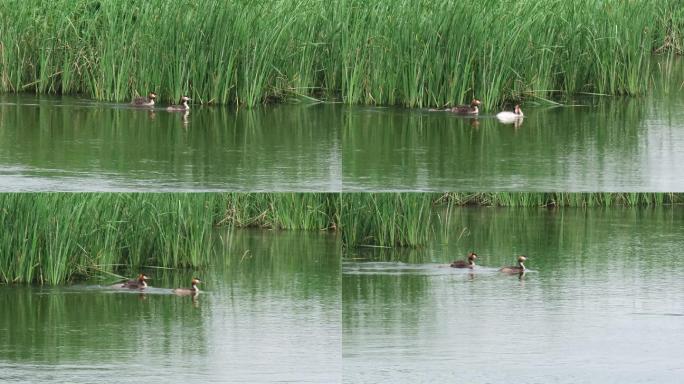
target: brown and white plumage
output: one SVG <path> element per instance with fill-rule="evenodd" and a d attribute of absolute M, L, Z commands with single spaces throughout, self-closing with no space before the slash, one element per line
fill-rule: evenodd
<path fill-rule="evenodd" d="M 187 96 L 183 96 L 180 100 L 180 104 L 174 105 L 172 105 L 168 107 L 167 108 L 168 111 L 187 111 L 191 108 L 190 107 L 188 103 L 191 99 Z"/>
<path fill-rule="evenodd" d="M 144 107 L 149 107 L 154 106 L 157 95 L 153 92 L 150 92 L 147 97 L 140 97 L 134 98 L 134 99 L 131 103 L 131 105 L 135 106 Z"/>
<path fill-rule="evenodd" d="M 477 259 L 477 254 L 474 252 L 469 252 L 467 259 L 468 260 L 459 260 L 453 261 L 450 265 L 450 267 L 455 268 L 469 268 L 471 269 L 475 267 L 475 259 Z"/>
<path fill-rule="evenodd" d="M 140 273 L 135 280 L 130 280 L 120 283 L 118 283 L 112 286 L 114 288 L 141 289 L 147 288 L 147 280 L 150 280 L 150 278 L 144 274 Z"/>
<path fill-rule="evenodd" d="M 193 278 L 191 282 L 191 288 L 177 288 L 173 290 L 173 293 L 180 296 L 187 296 L 192 295 L 192 296 L 196 295 L 200 292 L 196 285 L 201 282 L 198 278 Z"/>
<path fill-rule="evenodd" d="M 481 104 L 480 100 L 474 98 L 469 105 L 458 105 L 451 108 L 450 111 L 457 114 L 462 115 L 475 115 L 479 114 L 479 105 Z"/>
<path fill-rule="evenodd" d="M 523 255 L 522 255 L 517 258 L 518 264 L 517 266 L 506 266 L 499 269 L 500 272 L 514 274 L 522 273 L 526 271 L 527 270 L 523 263 L 527 261 L 527 257 Z"/>

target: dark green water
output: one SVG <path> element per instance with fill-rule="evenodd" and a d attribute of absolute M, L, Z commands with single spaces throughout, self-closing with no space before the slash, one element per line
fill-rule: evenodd
<path fill-rule="evenodd" d="M 133 108 L 125 104 L 106 104 L 77 98 L 24 95 L 2 95 L 0 99 L 0 191 L 203 191 L 220 190 L 243 191 L 338 191 L 341 187 L 341 161 L 339 153 L 339 130 L 329 121 L 336 113 L 303 106 L 278 106 L 261 109 L 235 111 L 227 107 L 194 108 L 187 114 L 167 111 L 162 107 L 153 110 Z"/>
<path fill-rule="evenodd" d="M 581 107 L 552 107 L 530 106 L 524 109 L 525 116 L 519 127 L 500 123 L 494 116 L 497 111 L 485 111 L 476 119 L 459 117 L 448 112 L 408 111 L 394 109 L 353 111 L 343 130 L 343 187 L 345 191 L 544 191 L 684 191 L 684 178 L 678 170 L 678 164 L 684 163 L 684 92 L 675 97 L 604 100 L 584 100 Z"/>
<path fill-rule="evenodd" d="M 161 107 L 153 111 L 135 109 L 123 104 L 97 103 L 83 99 L 8 95 L 0 96 L 0 191 L 169 191 L 173 190 L 294 191 L 580 191 L 663 192 L 684 191 L 684 179 L 677 167 L 684 162 L 684 67 L 680 62 L 665 70 L 656 69 L 654 91 L 640 97 L 588 97 L 571 102 L 573 106 L 543 106 L 530 96 L 523 105 L 525 117 L 518 126 L 500 123 L 494 116 L 498 111 L 484 110 L 477 119 L 460 117 L 451 113 L 414 109 L 351 107 L 333 104 L 269 106 L 250 110 L 225 107 L 195 108 L 187 115 L 167 112 Z"/>
<path fill-rule="evenodd" d="M 292 382 L 325 383 L 339 382 L 341 375 L 340 245 L 335 237 L 314 233 L 243 230 L 233 233 L 224 233 L 225 252 L 205 271 L 173 271 L 147 270 L 153 279 L 148 293 L 120 292 L 98 287 L 105 282 L 89 282 L 76 286 L 49 288 L 0 286 L 0 381 L 7 383 L 63 382 L 80 383 L 162 382 L 166 383 L 213 382 Z M 196 299 L 174 296 L 168 288 L 188 285 L 193 273 L 203 280 L 202 291 Z"/>
<path fill-rule="evenodd" d="M 684 209 L 593 209 L 539 210 L 466 208 L 456 210 L 450 215 L 448 224 L 436 228 L 437 239 L 423 250 L 407 251 L 375 250 L 351 252 L 343 263 L 342 293 L 343 297 L 343 381 L 350 383 L 450 383 L 678 383 L 684 373 L 681 357 L 684 353 L 684 236 Z M 513 264 L 516 255 L 524 253 L 531 257 L 526 266 L 533 270 L 521 277 L 502 274 L 496 271 L 500 266 Z M 480 254 L 479 265 L 473 272 L 445 267 L 450 260 L 463 259 L 472 248 Z"/>
<path fill-rule="evenodd" d="M 629 98 L 615 97 L 585 98 L 567 102 L 565 106 L 543 106 L 533 97 L 528 97 L 522 106 L 525 117 L 518 126 L 500 123 L 495 116 L 499 110 L 483 110 L 477 119 L 460 117 L 451 113 L 396 109 L 351 109 L 342 129 L 343 173 L 342 185 L 345 191 L 484 191 L 593 192 L 684 191 L 684 177 L 677 167 L 684 162 L 684 62 L 674 62 L 669 65 L 654 63 L 654 90 L 647 95 Z"/>

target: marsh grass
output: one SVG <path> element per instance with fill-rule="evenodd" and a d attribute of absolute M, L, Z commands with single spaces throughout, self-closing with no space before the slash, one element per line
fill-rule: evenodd
<path fill-rule="evenodd" d="M 284 229 L 319 231 L 339 230 L 344 247 L 420 247 L 426 245 L 435 234 L 433 220 L 448 224 L 450 209 L 467 205 L 519 207 L 650 207 L 684 204 L 684 195 L 669 193 L 431 193 L 353 193 L 337 194 L 315 193 L 219 193 L 165 194 L 143 193 L 130 194 L 88 193 L 8 193 L 0 195 L 0 283 L 26 283 L 55 284 L 101 275 L 111 276 L 122 270 L 138 270 L 143 267 L 200 269 L 206 267 L 225 242 L 217 228 L 222 227 L 232 230 L 239 228 Z"/>
<path fill-rule="evenodd" d="M 215 250 L 216 235 L 215 228 L 220 225 L 231 228 L 250 227 L 320 230 L 337 227 L 330 212 L 338 203 L 337 195 L 319 194 L 106 194 L 66 194 L 62 193 L 16 194 L 0 194 L 0 282 L 35 282 L 43 284 L 57 284 L 78 278 L 101 274 L 110 274 L 122 269 L 136 270 L 146 265 L 167 268 L 201 268 L 205 266 Z"/>
<path fill-rule="evenodd" d="M 341 195 L 341 216 L 340 223 L 342 231 L 343 241 L 346 246 L 380 246 L 384 247 L 405 246 L 418 246 L 426 243 L 429 238 L 431 230 L 429 223 L 431 219 L 433 201 L 438 195 L 423 193 L 379 193 L 375 194 L 361 193 L 349 193 Z"/>
<path fill-rule="evenodd" d="M 464 102 L 477 95 L 486 108 L 530 96 L 549 98 L 581 92 L 637 95 L 648 89 L 650 78 L 650 57 L 653 52 L 681 52 L 684 14 L 679 0 L 650 1 L 594 0 L 525 0 L 512 3 L 497 0 L 469 1 L 445 0 L 339 0 L 331 3 L 319 0 L 276 0 L 265 2 L 234 0 L 199 0 L 182 4 L 164 0 L 102 1 L 80 0 L 5 0 L 0 15 L 0 90 L 46 93 L 82 93 L 101 100 L 128 101 L 132 96 L 154 90 L 166 101 L 176 101 L 183 93 L 200 102 L 253 105 L 296 95 L 328 99 L 341 99 L 346 103 L 406 105 L 411 107 L 440 106 Z"/>

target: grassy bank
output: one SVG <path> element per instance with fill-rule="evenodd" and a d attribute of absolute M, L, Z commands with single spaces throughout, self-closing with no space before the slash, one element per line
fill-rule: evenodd
<path fill-rule="evenodd" d="M 124 2 L 112 0 L 5 0 L 0 11 L 0 90 L 51 93 L 82 93 L 97 99 L 122 101 L 154 89 L 167 102 L 187 93 L 200 102 L 253 105 L 267 101 L 306 97 L 341 99 L 347 103 L 437 106 L 464 102 L 474 95 L 482 99 L 486 108 L 531 95 L 546 98 L 562 93 L 592 92 L 610 94 L 638 94 L 648 87 L 652 52 L 681 52 L 684 14 L 679 0 L 650 1 L 594 0 L 526 0 L 515 2 L 488 0 L 474 2 L 451 0 L 340 0 L 333 3 L 319 0 L 278 0 L 259 2 L 236 0 L 199 0 L 182 3 L 164 0 L 137 0 Z"/>

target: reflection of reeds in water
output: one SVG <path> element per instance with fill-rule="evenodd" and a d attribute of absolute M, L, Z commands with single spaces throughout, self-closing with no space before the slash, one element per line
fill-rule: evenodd
<path fill-rule="evenodd" d="M 102 363 L 131 360 L 142 355 L 155 353 L 162 350 L 180 355 L 190 344 L 194 351 L 200 353 L 206 343 L 205 320 L 200 307 L 195 309 L 188 300 L 177 300 L 169 295 L 115 294 L 103 294 L 101 290 L 78 289 L 60 290 L 54 289 L 38 291 L 27 287 L 13 287 L 0 290 L 0 307 L 11 309 L 0 312 L 1 335 L 0 348 L 4 350 L 3 358 L 12 361 L 34 361 L 52 363 L 80 362 L 86 357 Z"/>
<path fill-rule="evenodd" d="M 39 5 L 20 2 L 5 9 L 0 18 L 1 62 L 0 90 L 84 93 L 99 99 L 128 100 L 133 93 L 154 90 L 165 100 L 175 100 L 184 92 L 203 102 L 256 104 L 273 99 L 285 99 L 289 95 L 340 96 L 349 103 L 403 104 L 412 106 L 452 104 L 475 92 L 488 108 L 527 92 L 545 97 L 560 92 L 642 93 L 649 80 L 649 57 L 655 48 L 681 49 L 681 14 L 678 0 L 647 1 L 519 1 L 514 5 L 498 1 L 477 2 L 432 0 L 419 2 L 386 0 L 367 3 L 350 0 L 337 1 L 334 5 L 314 0 L 270 2 L 256 5 L 237 1 L 206 0 L 180 7 L 171 1 L 155 0 L 134 3 L 116 2 L 106 3 L 83 0 Z"/>
<path fill-rule="evenodd" d="M 506 193 L 445 193 L 438 200 L 443 203 L 460 206 L 467 205 L 517 207 L 604 207 L 617 206 L 640 207 L 651 207 L 684 203 L 684 194 L 674 193 L 565 193 L 561 192 L 551 193 L 522 192 Z"/>
<path fill-rule="evenodd" d="M 422 308 L 430 308 L 438 295 L 465 295 L 470 285 L 462 282 L 472 281 L 468 272 L 445 267 L 451 260 L 462 259 L 469 250 L 477 250 L 479 270 L 475 269 L 473 281 L 486 280 L 488 285 L 511 280 L 508 276 L 499 274 L 496 269 L 505 265 L 514 265 L 516 256 L 523 253 L 531 257 L 526 266 L 534 271 L 525 277 L 542 296 L 538 300 L 553 302 L 580 298 L 588 287 L 599 287 L 606 292 L 589 294 L 609 294 L 610 290 L 629 291 L 628 308 L 634 299 L 650 296 L 656 301 L 661 294 L 676 302 L 678 291 L 667 288 L 668 282 L 679 281 L 684 270 L 684 255 L 677 251 L 684 244 L 680 235 L 684 214 L 680 208 L 660 207 L 565 208 L 560 209 L 461 207 L 450 209 L 436 208 L 442 219 L 433 221 L 435 237 L 421 249 L 394 249 L 348 250 L 346 256 L 351 264 L 363 266 L 365 262 L 400 262 L 415 266 L 414 270 L 395 273 L 392 264 L 378 263 L 372 274 L 343 274 L 343 326 L 369 324 L 372 317 L 386 319 L 394 313 L 417 321 Z M 474 298 L 487 296 L 493 292 L 478 284 Z M 644 287 L 660 287 L 652 292 Z M 402 311 L 403 303 L 410 304 Z M 464 227 L 469 230 L 462 236 Z"/>
<path fill-rule="evenodd" d="M 493 189 L 505 191 L 512 174 L 520 175 L 534 183 L 544 183 L 544 179 L 553 179 L 550 175 L 562 175 L 561 179 L 583 180 L 586 174 L 597 172 L 598 164 L 612 163 L 645 156 L 647 149 L 642 140 L 646 130 L 645 121 L 649 118 L 647 98 L 584 98 L 576 101 L 583 106 L 526 109 L 524 122 L 518 129 L 499 123 L 492 115 L 496 110 L 483 110 L 477 129 L 469 127 L 475 119 L 458 117 L 446 112 L 401 113 L 390 109 L 350 113 L 342 131 L 345 155 L 344 172 L 350 180 L 352 175 L 361 175 L 381 186 L 415 186 L 448 190 L 461 190 L 461 185 L 486 185 Z M 397 162 L 402 162 L 403 170 L 397 171 Z M 491 179 L 501 176 L 497 183 Z M 440 180 L 451 180 L 450 185 Z M 595 182 L 594 178 L 585 183 Z"/>
<path fill-rule="evenodd" d="M 332 107 L 318 113 L 304 107 L 275 108 L 233 111 L 227 108 L 194 108 L 186 122 L 184 113 L 169 113 L 165 111 L 141 110 L 109 104 L 88 102 L 69 97 L 60 99 L 51 97 L 33 98 L 24 95 L 17 97 L 5 96 L 4 100 L 19 105 L 0 105 L 0 154 L 19 164 L 40 170 L 61 169 L 68 172 L 110 172 L 127 177 L 147 173 L 153 177 L 161 174 L 204 185 L 214 185 L 237 179 L 243 181 L 239 187 L 246 189 L 258 184 L 263 190 L 265 177 L 272 173 L 268 186 L 284 177 L 280 169 L 274 170 L 276 159 L 293 168 L 306 168 L 323 180 L 330 175 L 330 168 L 334 166 L 331 157 L 337 138 L 337 130 L 320 127 L 336 126 L 337 115 Z M 252 180 L 244 174 L 261 176 Z M 25 105 L 37 103 L 40 107 Z"/>
<path fill-rule="evenodd" d="M 291 295 L 296 293 L 298 299 L 321 298 L 322 302 L 333 303 L 339 292 L 341 245 L 334 233 L 322 237 L 320 232 L 284 231 L 266 231 L 258 229 L 246 229 L 223 234 L 217 255 L 207 273 L 215 279 L 220 279 L 232 289 L 247 292 L 266 292 L 273 294 Z M 255 300 L 260 296 L 256 295 L 250 298 Z"/>

